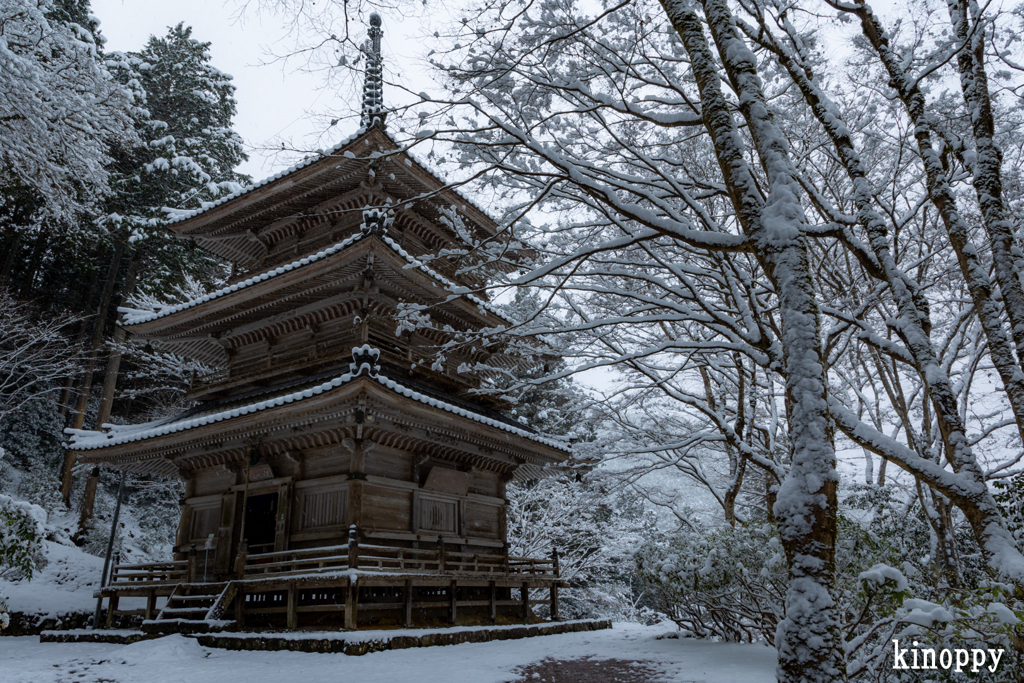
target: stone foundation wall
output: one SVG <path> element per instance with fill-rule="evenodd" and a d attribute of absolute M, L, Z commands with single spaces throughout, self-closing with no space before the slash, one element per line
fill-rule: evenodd
<path fill-rule="evenodd" d="M 610 620 L 586 621 L 563 622 L 505 628 L 489 628 L 431 632 L 420 635 L 383 635 L 379 638 L 351 637 L 346 641 L 347 632 L 329 637 L 323 634 L 311 634 L 307 637 L 299 631 L 284 637 L 271 634 L 234 634 L 224 633 L 194 636 L 202 646 L 233 650 L 266 651 L 277 651 L 281 650 L 320 653 L 342 653 L 356 656 L 380 651 L 503 640 L 511 640 L 538 636 L 609 629 L 612 625 Z"/>

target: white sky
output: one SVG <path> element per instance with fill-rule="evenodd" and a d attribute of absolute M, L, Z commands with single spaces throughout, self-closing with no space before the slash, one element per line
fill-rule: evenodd
<path fill-rule="evenodd" d="M 261 17 L 250 11 L 239 21 L 238 14 L 243 2 L 212 0 L 92 0 L 92 13 L 100 20 L 108 51 L 136 51 L 142 48 L 150 35 L 165 36 L 168 27 L 182 22 L 193 27 L 193 38 L 211 43 L 212 65 L 233 76 L 238 104 L 235 128 L 245 141 L 250 160 L 238 168 L 258 181 L 295 162 L 296 156 L 274 155 L 262 150 L 279 138 L 289 139 L 299 148 L 320 148 L 354 132 L 357 123 L 352 119 L 341 120 L 329 139 L 317 139 L 325 124 L 311 120 L 309 113 L 329 110 L 345 112 L 344 102 L 359 95 L 355 92 L 331 92 L 322 87 L 322 77 L 275 64 L 260 64 L 268 61 L 268 49 L 280 52 L 291 43 L 281 17 L 266 14 Z M 420 25 L 409 19 L 405 34 L 400 19 L 384 16 L 383 52 L 391 81 L 394 69 L 408 72 L 407 81 L 427 77 L 415 68 L 420 41 L 406 33 L 420 32 Z M 397 98 L 399 94 L 386 89 L 385 97 Z"/>

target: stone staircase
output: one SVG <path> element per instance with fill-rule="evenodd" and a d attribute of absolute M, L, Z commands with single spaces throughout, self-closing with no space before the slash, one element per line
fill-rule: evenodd
<path fill-rule="evenodd" d="M 142 631 L 148 634 L 193 633 L 205 633 L 234 630 L 235 621 L 223 619 L 224 613 L 234 598 L 237 584 L 230 582 L 191 584 L 184 583 L 177 585 L 169 597 L 166 605 L 153 620 L 143 622 Z"/>

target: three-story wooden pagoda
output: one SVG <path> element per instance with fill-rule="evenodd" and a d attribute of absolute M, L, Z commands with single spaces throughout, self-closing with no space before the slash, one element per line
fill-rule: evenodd
<path fill-rule="evenodd" d="M 182 478 L 186 497 L 171 563 L 116 567 L 104 595 L 109 596 L 108 622 L 124 596 L 146 596 L 145 616 L 155 625 L 193 623 L 193 631 L 227 617 L 251 625 L 301 626 L 479 622 L 530 619 L 529 588 L 551 588 L 551 612 L 557 613 L 557 560 L 508 557 L 505 526 L 506 482 L 536 476 L 567 458 L 566 444 L 536 433 L 502 413 L 498 403 L 472 393 L 481 380 L 458 369 L 477 360 L 501 361 L 500 350 L 476 348 L 435 361 L 431 353 L 455 330 L 491 328 L 509 324 L 482 296 L 466 293 L 481 285 L 441 258 L 424 265 L 419 257 L 463 245 L 442 214 L 453 207 L 478 240 L 496 235 L 494 220 L 404 151 L 387 132 L 381 98 L 380 18 L 373 14 L 360 130 L 340 145 L 202 209 L 178 216 L 168 224 L 176 234 L 232 262 L 235 275 L 228 286 L 201 298 L 154 312 L 130 312 L 121 322 L 135 338 L 219 369 L 192 382 L 191 396 L 198 404 L 183 414 L 155 422 L 76 433 L 69 446 L 82 461 L 134 472 Z M 402 303 L 429 306 L 434 328 L 400 332 L 395 310 Z M 169 597 L 159 611 L 157 596 Z"/>

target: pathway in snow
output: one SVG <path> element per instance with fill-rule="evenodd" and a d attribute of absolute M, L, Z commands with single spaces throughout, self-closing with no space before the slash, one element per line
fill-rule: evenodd
<path fill-rule="evenodd" d="M 775 651 L 765 646 L 712 643 L 687 639 L 657 638 L 670 631 L 665 628 L 618 624 L 611 630 L 540 637 L 528 639 L 382 652 L 356 657 L 343 655 L 282 652 L 236 652 L 204 648 L 191 639 L 176 635 L 129 645 L 40 643 L 36 637 L 0 637 L 0 679 L 5 683 L 187 683 L 202 680 L 231 683 L 277 680 L 287 683 L 333 683 L 351 679 L 366 683 L 508 683 L 513 681 L 529 683 L 685 683 L 770 683 L 774 681 Z"/>

